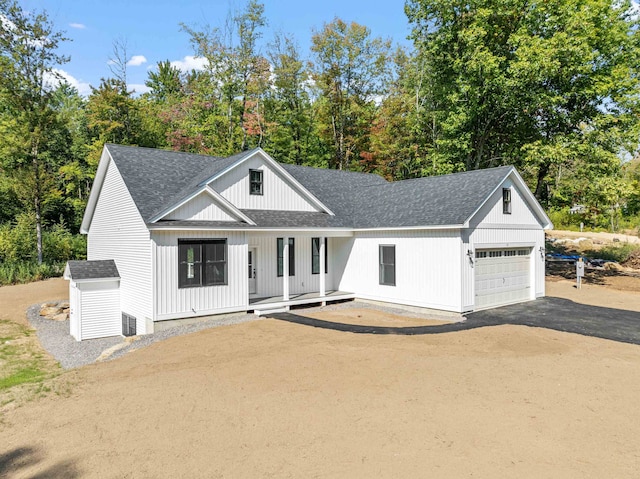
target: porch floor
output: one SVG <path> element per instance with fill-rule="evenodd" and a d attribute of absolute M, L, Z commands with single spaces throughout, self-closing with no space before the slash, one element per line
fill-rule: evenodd
<path fill-rule="evenodd" d="M 249 302 L 250 308 L 263 309 L 282 306 L 289 306 L 314 303 L 323 302 L 336 301 L 355 298 L 355 293 L 333 290 L 328 290 L 322 298 L 319 292 L 313 292 L 297 294 L 290 294 L 289 300 L 285 301 L 282 296 L 264 297 L 250 297 Z"/>

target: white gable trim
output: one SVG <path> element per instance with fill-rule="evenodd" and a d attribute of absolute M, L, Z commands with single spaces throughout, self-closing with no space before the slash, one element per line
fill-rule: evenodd
<path fill-rule="evenodd" d="M 330 215 L 335 217 L 335 214 L 324 204 L 300 183 L 277 162 L 261 148 L 257 148 L 213 176 L 202 182 L 200 185 L 207 185 L 226 174 L 232 170 L 238 167 L 254 156 L 259 155 L 299 193 L 315 206 Z"/>
<path fill-rule="evenodd" d="M 109 164 L 113 160 L 108 150 L 107 145 L 105 145 L 99 162 L 94 180 L 81 225 L 80 230 L 80 234 L 88 234 L 95 210 L 104 182 Z"/>
<path fill-rule="evenodd" d="M 505 181 L 513 174 L 513 179 L 528 205 L 533 209 L 541 223 L 544 230 L 553 229 L 553 225 L 550 219 L 531 191 L 517 171 L 513 166 L 510 169 L 500 182 L 477 208 L 467 219 L 462 227 L 468 228 L 472 220 L 489 200 L 497 190 L 501 188 Z"/>
<path fill-rule="evenodd" d="M 192 193 L 181 200 L 177 203 L 167 208 L 154 216 L 150 219 L 150 223 L 154 223 L 162 219 L 190 201 L 203 192 L 209 194 L 215 203 L 219 206 L 226 212 L 240 221 L 243 221 L 250 225 L 257 225 L 250 218 L 243 213 L 220 194 L 207 185 L 203 185 Z"/>

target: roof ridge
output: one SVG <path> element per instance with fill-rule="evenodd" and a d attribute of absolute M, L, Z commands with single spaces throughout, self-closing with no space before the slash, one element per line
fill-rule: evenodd
<path fill-rule="evenodd" d="M 194 153 L 162 148 L 163 147 L 156 148 L 134 145 L 124 145 L 106 142 L 104 146 L 114 146 L 118 148 L 123 148 L 138 149 L 152 151 L 159 151 L 174 154 L 193 156 L 201 157 L 210 159 L 215 160 L 222 160 L 238 154 L 230 155 L 226 157 L 224 156 L 216 156 L 207 154 L 199 153 Z"/>
<path fill-rule="evenodd" d="M 278 162 L 280 165 L 292 167 L 297 168 L 302 168 L 314 170 L 327 171 L 334 172 L 342 174 L 356 174 L 362 176 L 372 177 L 376 177 L 381 178 L 390 183 L 390 182 L 380 175 L 376 173 L 372 173 L 357 171 L 345 170 L 315 166 L 305 165 L 299 165 L 290 163 Z"/>
<path fill-rule="evenodd" d="M 470 174 L 474 174 L 488 171 L 492 170 L 507 169 L 516 168 L 512 165 L 503 165 L 495 167 L 484 168 L 472 170 L 468 170 L 438 175 L 431 175 L 404 179 L 396 181 L 390 182 L 392 184 L 397 184 L 416 180 L 420 180 L 438 178 L 443 178 L 455 175 L 458 176 Z"/>

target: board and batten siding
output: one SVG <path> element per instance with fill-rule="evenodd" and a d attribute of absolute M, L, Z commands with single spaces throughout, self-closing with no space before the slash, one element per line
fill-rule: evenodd
<path fill-rule="evenodd" d="M 545 236 L 544 230 L 540 227 L 536 229 L 512 228 L 505 227 L 501 228 L 483 228 L 482 224 L 473 230 L 467 230 L 463 232 L 464 243 L 462 248 L 463 252 L 470 251 L 474 254 L 475 250 L 497 248 L 512 248 L 525 247 L 531 249 L 530 262 L 530 282 L 532 286 L 531 299 L 545 296 L 545 260 L 544 256 Z M 472 311 L 475 299 L 474 283 L 475 279 L 473 265 L 468 261 L 462 266 L 463 299 L 464 311 Z"/>
<path fill-rule="evenodd" d="M 244 162 L 239 166 L 232 169 L 209 185 L 235 206 L 240 209 L 304 211 L 318 211 L 318 209 L 305 198 L 279 173 L 273 170 L 258 154 Z M 263 195 L 250 195 L 249 169 L 261 170 L 263 174 Z"/>
<path fill-rule="evenodd" d="M 248 255 L 246 234 L 242 232 L 202 231 L 153 231 L 152 238 L 155 260 L 155 284 L 157 289 L 155 297 L 155 320 L 177 319 L 239 311 L 248 309 Z M 228 285 L 222 285 L 184 288 L 178 288 L 178 239 L 227 239 L 227 273 Z"/>
<path fill-rule="evenodd" d="M 87 260 L 115 260 L 121 278 L 120 285 L 120 311 L 136 317 L 137 334 L 146 334 L 146 320 L 152 318 L 152 275 L 150 234 L 114 162 L 110 160 L 100 194 L 88 232 Z"/>
<path fill-rule="evenodd" d="M 531 300 L 545 295 L 545 267 L 544 258 L 545 234 L 539 219 L 530 207 L 517 185 L 507 178 L 469 222 L 471 227 L 462 231 L 463 243 L 461 253 L 465 256 L 469 251 L 473 256 L 476 250 L 480 249 L 525 247 L 531 249 L 530 262 L 530 269 Z M 463 311 L 470 311 L 474 309 L 475 297 L 475 273 L 472 261 L 465 261 L 462 265 L 461 275 L 463 288 L 462 293 Z M 511 188 L 511 213 L 506 215 L 503 211 L 502 188 Z"/>
<path fill-rule="evenodd" d="M 80 311 L 79 331 L 81 340 L 117 336 L 122 334 L 122 323 L 120 309 L 120 295 L 118 281 L 110 281 L 106 282 L 84 283 L 78 286 L 78 298 L 76 298 Z"/>
<path fill-rule="evenodd" d="M 172 212 L 163 219 L 170 220 L 192 220 L 215 221 L 236 221 L 236 219 L 221 209 L 207 192 L 202 192 Z"/>
<path fill-rule="evenodd" d="M 257 261 L 256 276 L 256 297 L 282 296 L 283 292 L 283 277 L 277 277 L 277 236 L 253 236 L 249 235 L 249 247 L 256 248 Z M 312 292 L 318 292 L 320 288 L 319 274 L 312 274 L 312 249 L 310 236 L 290 236 L 295 238 L 295 275 L 288 278 L 290 294 L 296 294 Z M 336 238 L 328 238 L 328 245 L 327 272 L 325 276 L 325 291 L 337 289 L 334 280 L 336 267 L 334 260 L 333 248 Z"/>
<path fill-rule="evenodd" d="M 481 227 L 490 227 L 493 225 L 500 227 L 504 226 L 511 227 L 515 225 L 528 226 L 535 228 L 540 227 L 540 221 L 530 207 L 517 186 L 508 178 L 491 196 L 474 216 L 470 222 L 470 228 Z M 502 195 L 503 188 L 509 188 L 511 191 L 511 214 L 503 214 L 503 208 Z"/>
<path fill-rule="evenodd" d="M 461 308 L 460 266 L 461 262 L 460 249 L 461 239 L 458 230 L 416 230 L 414 231 L 391 231 L 357 232 L 354 238 L 339 241 L 337 255 L 345 263 L 339 284 L 339 290 L 353 292 L 360 298 L 458 312 Z M 395 245 L 396 263 L 396 286 L 379 285 L 379 245 Z"/>

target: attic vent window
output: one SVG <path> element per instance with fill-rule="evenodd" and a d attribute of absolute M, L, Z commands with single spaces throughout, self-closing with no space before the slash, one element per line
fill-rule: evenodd
<path fill-rule="evenodd" d="M 509 188 L 503 188 L 502 194 L 503 202 L 503 214 L 511 214 L 511 189 Z"/>
<path fill-rule="evenodd" d="M 263 172 L 260 170 L 249 169 L 250 185 L 250 195 L 263 195 Z"/>

